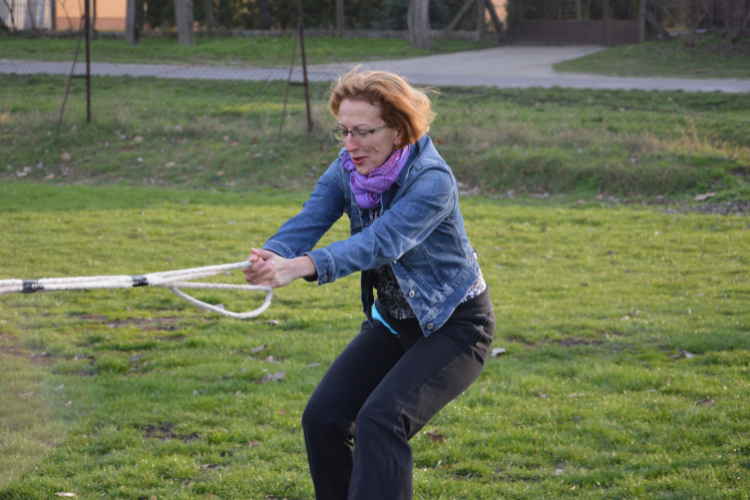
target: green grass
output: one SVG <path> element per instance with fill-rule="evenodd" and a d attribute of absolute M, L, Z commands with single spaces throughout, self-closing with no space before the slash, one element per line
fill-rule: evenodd
<path fill-rule="evenodd" d="M 16 178 L 19 173 L 29 180 L 69 183 L 180 186 L 242 191 L 260 186 L 307 191 L 340 150 L 328 133 L 335 123 L 326 108 L 327 83 L 311 85 L 314 128 L 312 136 L 306 136 L 304 103 L 301 90 L 293 88 L 280 146 L 276 145 L 285 89 L 284 83 L 180 81 L 145 78 L 95 78 L 92 83 L 93 122 L 85 124 L 83 81 L 74 80 L 58 142 L 54 137 L 65 85 L 64 77 L 38 76 L 0 76 L 0 146 L 6 152 L 0 165 L 0 179 Z M 750 95 L 703 93 L 537 89 L 444 88 L 434 103 L 438 114 L 430 132 L 438 148 L 465 187 L 498 197 L 507 193 L 591 197 L 598 194 L 623 200 L 662 196 L 683 202 L 699 193 L 716 192 L 715 200 L 750 200 Z"/>
<path fill-rule="evenodd" d="M 708 216 L 617 203 L 652 200 L 660 194 L 673 204 L 709 190 L 718 193 L 712 200 L 741 201 L 750 199 L 750 97 L 742 95 L 528 89 L 514 90 L 445 88 L 436 101 L 437 118 L 430 133 L 466 190 L 488 195 L 461 199 L 466 226 L 492 293 L 498 324 L 495 347 L 506 346 L 507 354 L 489 361 L 479 381 L 438 415 L 427 427 L 446 436 L 446 443 L 431 443 L 425 434 L 414 438 L 416 499 L 748 499 L 750 322 L 747 266 L 750 225 L 747 218 Z M 356 332 L 361 320 L 358 276 L 321 288 L 300 282 L 278 291 L 271 308 L 258 319 L 242 323 L 197 310 L 166 290 L 146 289 L 3 296 L 0 305 L 0 500 L 49 499 L 55 492 L 75 492 L 78 498 L 313 498 L 299 422 L 305 402 L 330 363 Z M 60 138 L 53 140 L 65 79 L 46 76 L 0 76 L 0 279 L 140 273 L 239 261 L 301 207 L 304 195 L 339 150 L 325 132 L 333 123 L 325 108 L 326 85 L 312 85 L 314 133 L 307 137 L 301 95 L 293 90 L 281 145 L 275 145 L 285 88 L 278 83 L 196 82 L 123 78 L 94 78 L 93 123 L 86 125 L 81 81 L 74 81 Z M 240 312 L 258 307 L 264 294 L 197 292 L 200 298 Z M 321 244 L 346 237 L 347 225 L 341 220 Z M 254 384 L 264 373 L 286 372 L 281 382 Z M 238 271 L 215 281 L 240 283 Z M 557 195 L 543 201 L 516 194 Z M 696 357 L 675 357 L 682 349 Z"/>
<path fill-rule="evenodd" d="M 750 78 L 750 37 L 743 38 L 736 46 L 732 46 L 729 41 L 716 34 L 698 36 L 695 47 L 688 47 L 681 38 L 666 42 L 657 40 L 639 44 L 617 46 L 573 60 L 565 61 L 552 65 L 555 70 L 560 71 L 631 77 L 717 78 L 733 78 L 746 79 Z"/>
<path fill-rule="evenodd" d="M 461 200 L 467 228 L 492 292 L 498 324 L 494 347 L 506 347 L 507 354 L 490 360 L 476 384 L 441 412 L 427 427 L 446 436 L 445 443 L 431 443 L 425 434 L 415 437 L 415 499 L 655 498 L 747 499 L 750 470 L 749 410 L 750 322 L 747 266 L 750 226 L 747 218 L 668 214 L 648 207 L 625 207 L 593 202 L 581 206 L 555 202 L 515 202 L 477 197 Z M 0 499 L 50 499 L 55 492 L 75 492 L 78 498 L 313 498 L 299 421 L 305 402 L 326 369 L 356 331 L 361 320 L 357 275 L 323 287 L 300 282 L 278 291 L 271 308 L 259 319 L 242 323 L 197 310 L 164 289 L 76 292 L 0 297 Z M 299 208 L 304 196 L 259 188 L 237 193 L 121 186 L 59 186 L 7 180 L 0 184 L 0 279 L 149 272 L 240 260 Z M 205 292 L 199 297 L 240 311 L 253 307 L 261 298 L 249 294 Z M 255 384 L 265 373 L 287 372 L 281 382 Z M 342 220 L 323 243 L 347 236 L 347 225 Z M 242 282 L 238 271 L 217 281 Z M 676 357 L 680 349 L 696 355 Z"/>
<path fill-rule="evenodd" d="M 138 46 L 127 45 L 122 39 L 100 38 L 91 42 L 91 61 L 123 63 L 228 65 L 288 66 L 292 56 L 294 37 L 219 37 L 197 38 L 195 46 L 180 46 L 175 38 L 144 38 Z M 488 44 L 470 41 L 441 39 L 435 40 L 435 50 L 410 49 L 408 40 L 398 39 L 343 39 L 315 37 L 306 37 L 305 42 L 307 64 L 319 64 L 408 58 L 467 50 L 486 48 Z M 40 38 L 30 39 L 13 36 L 0 36 L 0 59 L 10 59 L 56 61 L 72 61 L 78 44 L 78 38 Z M 300 64 L 300 54 L 297 50 L 297 64 Z M 78 60 L 86 60 L 82 51 Z"/>

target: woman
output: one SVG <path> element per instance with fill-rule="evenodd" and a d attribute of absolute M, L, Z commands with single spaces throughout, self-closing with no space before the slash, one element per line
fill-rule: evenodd
<path fill-rule="evenodd" d="M 287 221 L 261 250 L 253 249 L 244 275 L 248 283 L 282 287 L 299 278 L 326 284 L 361 270 L 361 295 L 366 317 L 358 334 L 331 366 L 309 400 L 301 421 L 317 500 L 411 499 L 413 458 L 408 442 L 441 409 L 477 379 L 487 357 L 495 326 L 489 294 L 463 226 L 455 177 L 426 134 L 433 115 L 428 97 L 392 73 L 353 70 L 333 85 L 330 103 L 332 114 L 339 120 L 334 135 L 345 143 L 337 158 L 321 178 L 300 214 Z M 316 242 L 345 212 L 351 220 L 351 237 L 313 251 Z"/>

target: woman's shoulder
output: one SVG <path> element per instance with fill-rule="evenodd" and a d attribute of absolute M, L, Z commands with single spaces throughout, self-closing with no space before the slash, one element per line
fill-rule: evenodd
<path fill-rule="evenodd" d="M 450 171 L 450 169 L 447 163 L 438 152 L 433 141 L 428 135 L 425 135 L 414 144 L 415 147 L 413 164 L 418 169 L 429 167 L 444 168 Z"/>

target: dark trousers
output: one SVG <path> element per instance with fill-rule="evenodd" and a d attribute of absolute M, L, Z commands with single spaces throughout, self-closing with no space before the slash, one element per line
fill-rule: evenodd
<path fill-rule="evenodd" d="M 418 433 L 438 411 L 459 395 L 477 379 L 487 358 L 494 333 L 495 324 L 488 289 L 479 296 L 459 306 L 445 325 L 425 338 L 416 319 L 396 320 L 379 307 L 380 314 L 400 335 L 395 335 L 378 321 L 363 322 L 361 331 L 334 362 L 310 398 L 303 415 L 302 421 L 309 463 L 317 500 L 406 500 L 412 498 L 413 455 L 408 441 Z"/>

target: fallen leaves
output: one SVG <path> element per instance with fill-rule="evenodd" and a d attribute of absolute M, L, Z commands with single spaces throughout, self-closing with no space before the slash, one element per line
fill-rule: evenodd
<path fill-rule="evenodd" d="M 251 349 L 250 351 L 252 355 L 262 351 L 266 348 L 266 344 L 264 344 L 258 347 L 252 348 Z"/>
<path fill-rule="evenodd" d="M 694 197 L 694 201 L 704 201 L 716 195 L 716 193 L 714 192 L 708 192 L 710 193 L 698 194 Z"/>
<path fill-rule="evenodd" d="M 670 359 L 675 360 L 679 359 L 683 357 L 688 358 L 688 359 L 693 358 L 697 355 L 688 351 L 686 351 L 680 348 L 677 348 L 678 353 L 671 356 L 670 355 Z"/>
<path fill-rule="evenodd" d="M 423 433 L 429 437 L 429 442 L 445 443 L 445 436 L 441 434 L 436 430 L 434 431 L 426 431 Z"/>
<path fill-rule="evenodd" d="M 78 496 L 74 493 L 72 492 L 56 492 L 55 495 L 56 496 L 72 498 Z"/>
<path fill-rule="evenodd" d="M 266 373 L 259 381 L 256 381 L 256 383 L 263 384 L 275 381 L 279 381 L 283 379 L 285 376 L 285 372 L 277 372 L 273 374 Z"/>
<path fill-rule="evenodd" d="M 712 399 L 706 398 L 708 399 L 704 399 L 697 402 L 696 405 L 701 406 L 713 406 L 715 403 L 716 402 Z"/>
<path fill-rule="evenodd" d="M 71 157 L 70 153 L 66 152 L 63 152 L 61 156 L 61 161 L 65 162 L 69 162 L 71 161 Z"/>
<path fill-rule="evenodd" d="M 493 348 L 491 352 L 491 357 L 496 357 L 498 356 L 506 353 L 506 349 L 504 347 L 500 347 L 498 348 Z"/>

